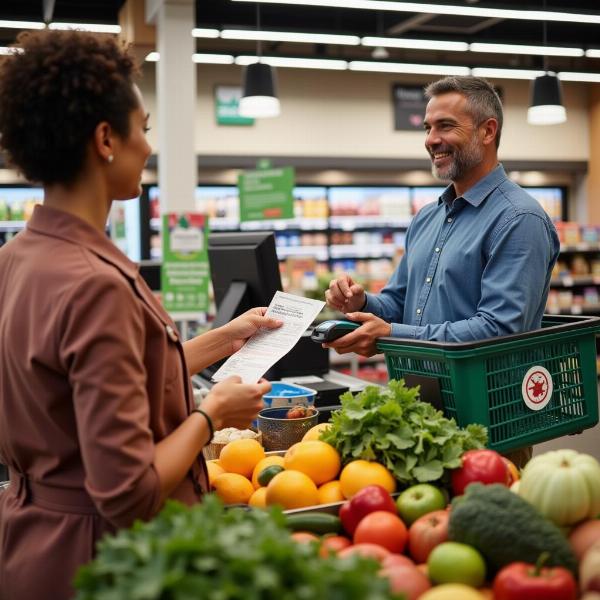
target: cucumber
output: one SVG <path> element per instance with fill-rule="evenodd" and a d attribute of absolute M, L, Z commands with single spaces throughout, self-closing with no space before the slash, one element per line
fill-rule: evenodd
<path fill-rule="evenodd" d="M 338 516 L 333 515 L 326 513 L 320 513 L 314 512 L 301 514 L 298 513 L 285 515 L 286 521 L 286 526 L 293 531 L 305 531 L 317 534 L 340 533 L 342 529 L 341 522 Z"/>
<path fill-rule="evenodd" d="M 257 480 L 260 486 L 267 486 L 273 477 L 284 470 L 283 466 L 277 465 L 271 465 L 264 468 L 260 473 L 257 478 Z"/>

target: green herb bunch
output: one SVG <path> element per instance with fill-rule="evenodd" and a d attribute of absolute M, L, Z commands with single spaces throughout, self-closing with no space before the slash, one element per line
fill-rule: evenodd
<path fill-rule="evenodd" d="M 358 556 L 345 559 L 319 557 L 317 545 L 294 542 L 285 526 L 283 513 L 277 508 L 265 510 L 226 509 L 214 495 L 208 495 L 202 503 L 190 508 L 170 501 L 160 514 L 148 523 L 136 522 L 132 528 L 103 539 L 98 546 L 98 554 L 94 561 L 80 569 L 76 577 L 77 600 L 316 600 L 391 600 L 399 598 L 390 592 L 387 580 L 377 577 L 378 563 Z"/>
<path fill-rule="evenodd" d="M 332 426 L 322 434 L 320 439 L 334 446 L 340 453 L 344 463 L 357 459 L 376 461 L 387 467 L 401 484 L 410 485 L 442 479 L 445 470 L 460 467 L 461 463 L 460 457 L 466 450 L 484 447 L 487 441 L 487 430 L 483 425 L 472 424 L 463 429 L 459 428 L 454 420 L 446 418 L 430 404 L 418 400 L 419 388 L 407 388 L 403 381 L 391 380 L 387 388 L 369 386 L 355 396 L 350 391 L 340 396 L 342 408 L 332 414 Z"/>

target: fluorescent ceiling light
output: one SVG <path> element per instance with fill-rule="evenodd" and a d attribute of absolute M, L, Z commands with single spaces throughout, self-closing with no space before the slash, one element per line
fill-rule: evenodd
<path fill-rule="evenodd" d="M 469 67 L 418 64 L 404 63 L 381 62 L 361 61 L 351 61 L 348 65 L 349 69 L 355 71 L 368 71 L 398 73 L 431 74 L 429 75 L 469 75 L 470 71 Z"/>
<path fill-rule="evenodd" d="M 122 28 L 118 25 L 101 24 L 79 23 L 53 22 L 48 25 L 49 29 L 58 30 L 78 30 L 99 33 L 119 34 Z"/>
<path fill-rule="evenodd" d="M 46 25 L 42 22 L 16 21 L 17 20 L 0 20 L 0 28 L 30 29 L 44 29 Z"/>
<path fill-rule="evenodd" d="M 497 68 L 473 68 L 471 71 L 472 76 L 481 77 L 515 79 L 521 79 L 532 80 L 539 76 L 544 75 L 545 71 L 541 70 L 508 69 Z"/>
<path fill-rule="evenodd" d="M 584 56 L 584 50 L 581 48 L 575 48 L 544 46 L 505 44 L 483 43 L 471 43 L 469 49 L 474 52 L 499 53 L 537 55 L 579 57 Z"/>
<path fill-rule="evenodd" d="M 201 53 L 194 53 L 192 57 L 193 62 L 197 63 L 206 64 L 234 64 L 234 55 L 221 54 Z"/>
<path fill-rule="evenodd" d="M 600 49 L 588 49 L 585 53 L 586 57 L 596 58 L 600 58 Z"/>
<path fill-rule="evenodd" d="M 276 57 L 264 56 L 260 57 L 256 56 L 242 55 L 235 58 L 235 64 L 244 66 L 258 62 L 261 62 L 276 67 L 307 68 L 320 69 L 343 70 L 347 68 L 348 64 L 345 60 L 323 59 L 295 58 L 287 57 Z"/>
<path fill-rule="evenodd" d="M 221 38 L 225 39 L 270 41 L 279 42 L 291 42 L 323 44 L 355 45 L 359 45 L 361 39 L 357 36 L 349 35 L 325 34 L 320 34 L 278 31 L 225 29 L 221 33 Z"/>
<path fill-rule="evenodd" d="M 600 73 L 573 72 L 558 72 L 558 78 L 562 81 L 585 82 L 600 82 Z"/>
<path fill-rule="evenodd" d="M 145 56 L 145 61 L 150 62 L 158 62 L 160 58 L 160 56 L 159 52 L 154 51 L 149 53 Z"/>
<path fill-rule="evenodd" d="M 465 42 L 440 41 L 432 40 L 411 39 L 399 38 L 377 37 L 371 37 L 367 36 L 362 38 L 361 43 L 366 46 L 397 48 L 435 50 L 454 51 L 468 51 L 469 45 Z"/>
<path fill-rule="evenodd" d="M 202 28 L 193 28 L 192 31 L 192 36 L 198 38 L 209 38 L 211 39 L 218 38 L 220 33 L 218 29 Z"/>
<path fill-rule="evenodd" d="M 490 18 L 546 21 L 569 22 L 595 24 L 600 24 L 600 15 L 553 11 L 488 8 L 472 6 L 437 4 L 429 3 L 405 2 L 390 0 L 233 0 L 236 1 L 299 5 L 322 6 L 354 9 L 377 10 L 399 12 L 433 14 L 442 14 L 456 16 L 465 16 Z"/>

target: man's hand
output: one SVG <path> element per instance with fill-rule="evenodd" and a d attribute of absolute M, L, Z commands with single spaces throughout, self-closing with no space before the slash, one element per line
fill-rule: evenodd
<path fill-rule="evenodd" d="M 378 317 L 370 313 L 354 312 L 352 313 L 346 313 L 347 317 L 353 321 L 362 323 L 362 325 L 357 329 L 328 344 L 323 344 L 323 346 L 333 348 L 339 354 L 343 354 L 353 352 L 366 357 L 370 357 L 377 353 L 375 342 L 377 338 L 391 336 L 391 325 Z"/>
<path fill-rule="evenodd" d="M 362 286 L 353 281 L 347 274 L 330 282 L 329 288 L 325 293 L 325 298 L 327 305 L 336 310 L 346 313 L 357 311 L 363 308 L 366 299 L 365 292 Z"/>
<path fill-rule="evenodd" d="M 231 321 L 226 325 L 223 326 L 223 331 L 226 333 L 231 344 L 231 354 L 239 350 L 251 336 L 255 334 L 260 328 L 274 329 L 280 327 L 283 323 L 282 321 L 264 316 L 267 309 L 266 307 L 258 307 L 249 310 Z"/>

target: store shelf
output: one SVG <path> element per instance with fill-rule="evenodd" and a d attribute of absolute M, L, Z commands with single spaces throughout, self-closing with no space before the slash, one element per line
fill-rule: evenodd
<path fill-rule="evenodd" d="M 578 244 L 570 245 L 561 245 L 560 251 L 561 253 L 580 252 L 600 252 L 600 244 L 592 244 L 583 242 Z"/>
<path fill-rule="evenodd" d="M 269 220 L 251 221 L 246 221 L 239 224 L 240 229 L 244 231 L 269 230 L 273 230 L 277 231 L 288 230 L 323 231 L 329 229 L 329 221 L 325 218 L 315 218 L 304 217 L 302 218 Z"/>
<path fill-rule="evenodd" d="M 371 244 L 367 246 L 357 245 L 345 245 L 339 244 L 330 246 L 330 255 L 332 259 L 353 258 L 389 258 L 393 257 L 397 249 L 396 244 Z"/>
<path fill-rule="evenodd" d="M 27 221 L 0 221 L 0 231 L 6 232 L 19 231 L 25 227 Z"/>
<path fill-rule="evenodd" d="M 600 285 L 600 276 L 562 276 L 558 278 L 553 278 L 551 281 L 551 286 L 556 287 L 571 287 L 591 285 Z"/>
<path fill-rule="evenodd" d="M 342 216 L 329 216 L 329 227 L 335 229 L 341 229 L 347 231 L 352 231 L 356 229 L 379 228 L 385 227 L 396 228 L 407 228 L 413 218 L 379 215 L 346 215 Z"/>
<path fill-rule="evenodd" d="M 327 261 L 329 258 L 328 246 L 277 246 L 277 254 L 279 259 L 282 260 L 292 256 L 303 257 L 313 257 L 320 261 Z"/>
<path fill-rule="evenodd" d="M 600 304 L 584 304 L 580 305 L 575 305 L 568 308 L 555 310 L 550 307 L 547 307 L 546 312 L 549 314 L 578 315 L 593 315 L 600 314 Z"/>
<path fill-rule="evenodd" d="M 210 218 L 209 223 L 210 230 L 215 231 L 230 231 L 239 229 L 239 222 L 237 219 L 217 218 Z M 162 229 L 162 221 L 158 218 L 152 218 L 150 221 L 150 230 L 160 232 Z"/>

